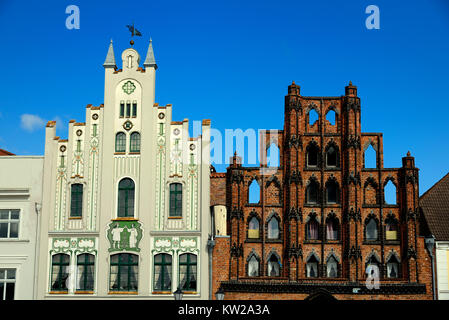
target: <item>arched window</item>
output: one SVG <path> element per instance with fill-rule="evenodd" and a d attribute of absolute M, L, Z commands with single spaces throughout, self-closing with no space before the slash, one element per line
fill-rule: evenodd
<path fill-rule="evenodd" d="M 329 204 L 334 204 L 338 203 L 339 198 L 338 195 L 339 190 L 338 183 L 334 180 L 329 180 L 326 184 L 326 202 Z"/>
<path fill-rule="evenodd" d="M 306 268 L 306 276 L 310 278 L 315 278 L 319 276 L 318 269 L 318 261 L 315 255 L 311 255 L 307 261 Z"/>
<path fill-rule="evenodd" d="M 319 164 L 319 151 L 318 146 L 314 143 L 312 143 L 307 146 L 307 160 L 306 158 L 307 167 L 317 167 Z"/>
<path fill-rule="evenodd" d="M 312 126 L 319 118 L 319 116 L 315 109 L 311 109 L 308 114 L 309 118 L 309 125 Z"/>
<path fill-rule="evenodd" d="M 135 189 L 135 185 L 133 180 L 129 178 L 124 178 L 119 182 L 118 193 L 118 217 L 134 217 L 134 211 Z"/>
<path fill-rule="evenodd" d="M 51 291 L 57 291 L 64 292 L 68 291 L 67 282 L 69 275 L 70 256 L 67 254 L 57 254 L 52 256 L 52 261 L 51 284 Z"/>
<path fill-rule="evenodd" d="M 267 235 L 268 239 L 279 239 L 280 232 L 279 231 L 279 220 L 274 216 L 272 216 L 268 222 L 267 227 L 268 230 Z"/>
<path fill-rule="evenodd" d="M 259 225 L 259 219 L 255 216 L 251 218 L 248 224 L 248 238 L 253 239 L 258 239 L 259 237 L 260 226 Z"/>
<path fill-rule="evenodd" d="M 333 146 L 329 146 L 326 152 L 326 166 L 329 167 L 337 167 L 338 165 L 338 153 L 337 149 Z"/>
<path fill-rule="evenodd" d="M 309 204 L 317 204 L 319 201 L 319 187 L 318 182 L 317 182 L 313 179 L 309 181 L 309 183 L 306 188 L 306 203 Z"/>
<path fill-rule="evenodd" d="M 196 292 L 197 288 L 197 256 L 193 254 L 187 253 L 185 254 L 181 254 L 179 259 L 179 265 L 180 279 L 181 281 L 180 286 L 181 290 L 185 291 Z"/>
<path fill-rule="evenodd" d="M 136 132 L 133 132 L 130 136 L 130 152 L 140 152 L 141 139 L 140 138 L 140 133 Z"/>
<path fill-rule="evenodd" d="M 280 276 L 280 266 L 278 258 L 277 259 L 276 255 L 272 254 L 269 259 L 268 262 L 268 276 L 271 277 L 276 277 Z"/>
<path fill-rule="evenodd" d="M 154 256 L 154 290 L 157 291 L 171 292 L 172 270 L 172 256 L 168 254 L 158 254 Z"/>
<path fill-rule="evenodd" d="M 91 254 L 81 254 L 77 256 L 77 276 L 76 291 L 94 291 L 95 271 L 95 256 Z"/>
<path fill-rule="evenodd" d="M 71 187 L 71 200 L 70 217 L 81 217 L 82 215 L 83 192 L 83 185 L 81 184 L 72 184 Z"/>
<path fill-rule="evenodd" d="M 377 160 L 376 162 L 377 157 L 376 152 L 372 144 L 370 144 L 364 153 L 364 167 L 367 168 L 377 168 Z"/>
<path fill-rule="evenodd" d="M 339 223 L 337 218 L 333 217 L 330 217 L 326 219 L 326 239 L 329 240 L 338 240 L 339 228 Z"/>
<path fill-rule="evenodd" d="M 338 263 L 334 256 L 330 256 L 328 260 L 327 259 L 326 269 L 327 277 L 330 278 L 334 278 L 338 277 Z"/>
<path fill-rule="evenodd" d="M 279 167 L 280 165 L 280 154 L 279 149 L 275 143 L 272 143 L 268 149 L 267 152 L 267 166 L 270 167 Z"/>
<path fill-rule="evenodd" d="M 378 228 L 377 223 L 374 218 L 370 218 L 366 225 L 366 240 L 371 241 L 379 240 L 378 239 Z"/>
<path fill-rule="evenodd" d="M 180 183 L 174 183 L 170 184 L 170 203 L 169 216 L 172 217 L 182 217 L 182 184 Z"/>
<path fill-rule="evenodd" d="M 386 229 L 386 240 L 397 240 L 398 238 L 398 226 L 397 222 L 394 218 L 390 217 L 388 218 L 387 218 L 385 222 L 386 222 L 385 231 Z"/>
<path fill-rule="evenodd" d="M 384 194 L 385 204 L 396 205 L 397 201 L 397 196 L 396 187 L 392 181 L 390 179 L 386 185 L 385 184 L 384 190 Z"/>
<path fill-rule="evenodd" d="M 309 240 L 318 240 L 319 236 L 319 224 L 315 217 L 311 217 L 307 223 L 306 224 L 306 239 Z"/>
<path fill-rule="evenodd" d="M 116 134 L 115 148 L 115 152 L 126 152 L 126 137 L 125 133 L 121 132 L 120 132 Z"/>
<path fill-rule="evenodd" d="M 255 178 L 251 183 L 249 187 L 249 202 L 250 204 L 254 204 L 259 203 L 260 199 L 260 188 L 259 184 Z"/>
<path fill-rule="evenodd" d="M 326 120 L 330 122 L 331 125 L 335 125 L 336 121 L 336 114 L 334 110 L 329 110 L 327 114 L 326 115 Z"/>
<path fill-rule="evenodd" d="M 254 253 L 248 261 L 248 276 L 252 277 L 256 277 L 259 276 L 259 262 Z"/>
<path fill-rule="evenodd" d="M 121 253 L 123 254 L 115 254 L 110 257 L 110 291 L 137 292 L 138 288 L 138 256 L 133 254 Z"/>
<path fill-rule="evenodd" d="M 390 278 L 398 278 L 399 276 L 399 263 L 395 255 L 392 255 L 387 262 L 387 277 Z"/>
<path fill-rule="evenodd" d="M 380 263 L 379 261 L 373 253 L 367 261 L 366 266 L 366 272 L 367 276 L 370 276 L 371 274 L 371 277 L 376 278 L 376 276 L 380 278 Z"/>

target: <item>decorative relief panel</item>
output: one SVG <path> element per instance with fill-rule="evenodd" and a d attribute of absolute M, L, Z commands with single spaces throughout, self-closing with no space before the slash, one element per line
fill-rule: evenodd
<path fill-rule="evenodd" d="M 110 244 L 109 252 L 125 251 L 129 251 L 140 252 L 139 245 L 143 235 L 143 233 L 140 222 L 136 220 L 115 220 L 109 224 L 109 228 L 107 232 L 107 238 Z"/>

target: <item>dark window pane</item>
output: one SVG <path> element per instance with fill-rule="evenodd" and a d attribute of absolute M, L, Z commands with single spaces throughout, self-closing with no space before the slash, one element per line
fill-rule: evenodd
<path fill-rule="evenodd" d="M 0 223 L 0 238 L 7 238 L 8 236 L 8 223 Z"/>
<path fill-rule="evenodd" d="M 11 210 L 11 219 L 19 219 L 20 210 Z"/>
<path fill-rule="evenodd" d="M 3 301 L 4 300 L 4 296 L 5 284 L 4 282 L 0 282 L 0 301 Z"/>
<path fill-rule="evenodd" d="M 9 219 L 9 210 L 2 209 L 1 211 L 0 209 L 0 219 Z"/>
<path fill-rule="evenodd" d="M 16 270 L 14 269 L 7 269 L 7 279 L 15 279 L 16 275 Z"/>
<path fill-rule="evenodd" d="M 124 104 L 125 103 L 120 103 L 120 117 L 124 117 L 124 106 L 125 108 Z"/>

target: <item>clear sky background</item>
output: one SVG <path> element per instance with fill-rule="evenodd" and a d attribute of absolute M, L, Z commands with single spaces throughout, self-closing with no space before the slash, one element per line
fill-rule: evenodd
<path fill-rule="evenodd" d="M 223 131 L 227 128 L 283 129 L 284 96 L 292 80 L 301 85 L 301 93 L 306 96 L 341 96 L 350 79 L 357 86 L 362 102 L 362 132 L 382 132 L 384 137 L 384 167 L 401 167 L 401 158 L 410 150 L 419 168 L 421 194 L 449 171 L 449 98 L 449 0 L 396 1 L 392 0 L 238 1 L 231 0 L 223 1 L 102 1 L 94 0 L 20 1 L 0 0 L 0 59 L 1 63 L 0 90 L 0 147 L 20 155 L 42 155 L 44 151 L 44 127 L 47 120 L 59 120 L 57 134 L 66 139 L 69 119 L 84 122 L 86 104 L 103 104 L 104 76 L 103 64 L 109 43 L 113 38 L 116 58 L 119 63 L 121 52 L 129 46 L 129 33 L 125 26 L 133 22 L 144 36 L 135 40 L 135 47 L 144 58 L 151 35 L 158 65 L 156 84 L 156 102 L 163 105 L 171 102 L 174 107 L 173 120 L 211 118 L 213 127 Z M 65 25 L 67 5 L 77 5 L 80 10 L 80 30 L 68 30 Z M 380 30 L 367 30 L 365 8 L 372 4 L 380 8 Z M 226 165 L 216 166 L 221 172 Z"/>

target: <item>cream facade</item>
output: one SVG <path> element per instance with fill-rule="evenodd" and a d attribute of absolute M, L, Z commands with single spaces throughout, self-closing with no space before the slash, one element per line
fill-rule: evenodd
<path fill-rule="evenodd" d="M 42 156 L 0 156 L 0 163 L 0 282 L 0 300 L 31 300 L 35 298 L 36 290 L 37 266 L 36 253 L 38 246 L 38 232 L 41 208 L 43 164 L 44 160 Z"/>
<path fill-rule="evenodd" d="M 70 121 L 68 140 L 63 140 L 56 136 L 55 122 L 50 121 L 46 128 L 43 199 L 39 262 L 38 299 L 84 298 L 121 299 L 173 299 L 173 292 L 179 287 L 184 293 L 183 299 L 209 299 L 209 264 L 207 242 L 211 227 L 209 204 L 209 164 L 210 120 L 202 120 L 201 136 L 189 138 L 189 121 L 172 122 L 172 105 L 160 106 L 155 103 L 155 81 L 157 67 L 150 39 L 147 55 L 142 68 L 139 53 L 133 48 L 125 49 L 121 55 L 122 69 L 117 69 L 112 40 L 104 63 L 105 75 L 104 104 L 97 106 L 87 105 L 85 122 Z"/>
<path fill-rule="evenodd" d="M 449 300 L 449 241 L 436 241 L 436 268 L 437 290 L 437 300 Z"/>

